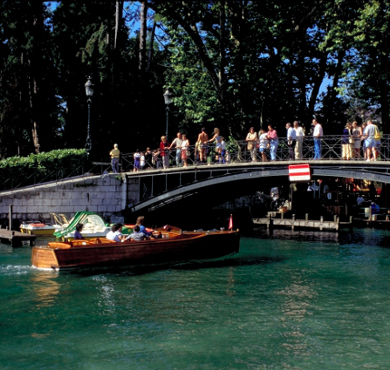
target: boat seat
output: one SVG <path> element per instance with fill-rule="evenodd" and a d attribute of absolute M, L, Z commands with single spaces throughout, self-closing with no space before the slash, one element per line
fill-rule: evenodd
<path fill-rule="evenodd" d="M 73 242 L 49 242 L 48 245 L 50 248 L 57 249 L 69 249 L 73 246 L 72 243 Z"/>

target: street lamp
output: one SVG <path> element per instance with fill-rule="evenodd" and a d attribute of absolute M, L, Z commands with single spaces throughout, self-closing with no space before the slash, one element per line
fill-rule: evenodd
<path fill-rule="evenodd" d="M 166 131 L 165 135 L 167 138 L 168 141 L 168 129 L 169 111 L 169 106 L 172 102 L 171 98 L 172 94 L 170 92 L 168 88 L 163 95 L 164 96 L 164 100 L 166 105 Z"/>
<path fill-rule="evenodd" d="M 87 152 L 87 156 L 89 156 L 90 152 L 91 152 L 92 144 L 90 133 L 90 107 L 92 102 L 92 98 L 94 93 L 94 89 L 93 86 L 94 86 L 91 81 L 91 77 L 89 75 L 88 80 L 85 84 L 85 89 L 87 98 L 88 110 L 88 120 L 87 133 L 87 137 L 86 141 L 85 148 Z"/>

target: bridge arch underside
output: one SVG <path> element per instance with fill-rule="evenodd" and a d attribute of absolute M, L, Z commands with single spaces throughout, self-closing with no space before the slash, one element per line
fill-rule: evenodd
<path fill-rule="evenodd" d="M 165 192 L 128 208 L 132 211 L 136 213 L 143 211 L 151 212 L 168 204 L 185 199 L 206 190 L 206 189 L 222 185 L 217 191 L 228 192 L 232 189 L 228 187 L 229 183 L 233 183 L 254 180 L 267 180 L 267 186 L 278 186 L 270 179 L 274 177 L 284 177 L 288 182 L 288 168 L 273 169 L 267 168 L 259 170 L 244 171 L 240 173 L 226 174 L 222 176 L 209 178 L 201 181 L 196 181 Z M 312 179 L 329 177 L 340 178 L 351 178 L 378 182 L 390 184 L 390 175 L 387 168 L 374 168 L 367 170 L 367 168 L 333 167 L 311 166 Z M 266 183 L 262 182 L 263 186 Z"/>

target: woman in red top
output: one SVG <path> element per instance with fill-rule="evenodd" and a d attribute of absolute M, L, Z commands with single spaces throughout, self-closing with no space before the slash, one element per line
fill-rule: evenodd
<path fill-rule="evenodd" d="M 276 153 L 278 145 L 278 136 L 276 130 L 274 129 L 272 125 L 268 125 L 268 131 L 267 135 L 270 142 L 270 153 L 271 161 L 275 161 L 276 159 Z"/>
<path fill-rule="evenodd" d="M 169 167 L 169 150 L 167 149 L 170 145 L 170 144 L 167 139 L 166 136 L 162 136 L 161 138 L 160 149 L 160 154 L 162 158 L 163 166 L 164 170 L 165 169 Z"/>

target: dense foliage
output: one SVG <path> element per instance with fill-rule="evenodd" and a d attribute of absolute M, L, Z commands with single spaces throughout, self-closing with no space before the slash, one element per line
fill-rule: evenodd
<path fill-rule="evenodd" d="M 55 180 L 62 178 L 79 175 L 86 169 L 85 167 L 88 163 L 86 151 L 83 149 L 65 149 L 61 150 L 55 150 L 48 152 L 44 152 L 37 154 L 32 154 L 26 157 L 15 156 L 0 160 L 0 190 L 8 189 L 23 185 L 24 186 L 34 184 L 39 182 Z"/>
<path fill-rule="evenodd" d="M 348 0 L 278 1 L 220 0 L 184 1 L 180 0 L 106 1 L 69 0 L 49 3 L 36 0 L 4 0 L 0 6 L 0 158 L 62 148 L 83 148 L 87 134 L 87 102 L 83 88 L 88 76 L 92 76 L 95 92 L 91 106 L 92 159 L 107 161 L 109 151 L 115 141 L 123 152 L 158 146 L 159 138 L 165 131 L 165 109 L 162 93 L 168 87 L 174 95 L 169 122 L 170 140 L 179 128 L 187 133 L 192 144 L 202 125 L 211 133 L 213 127 L 220 127 L 224 136 L 242 139 L 250 126 L 257 128 L 273 123 L 283 136 L 285 123 L 297 119 L 308 129 L 313 115 L 318 116 L 326 134 L 340 134 L 347 119 L 375 118 L 384 132 L 389 133 L 389 1 Z"/>

